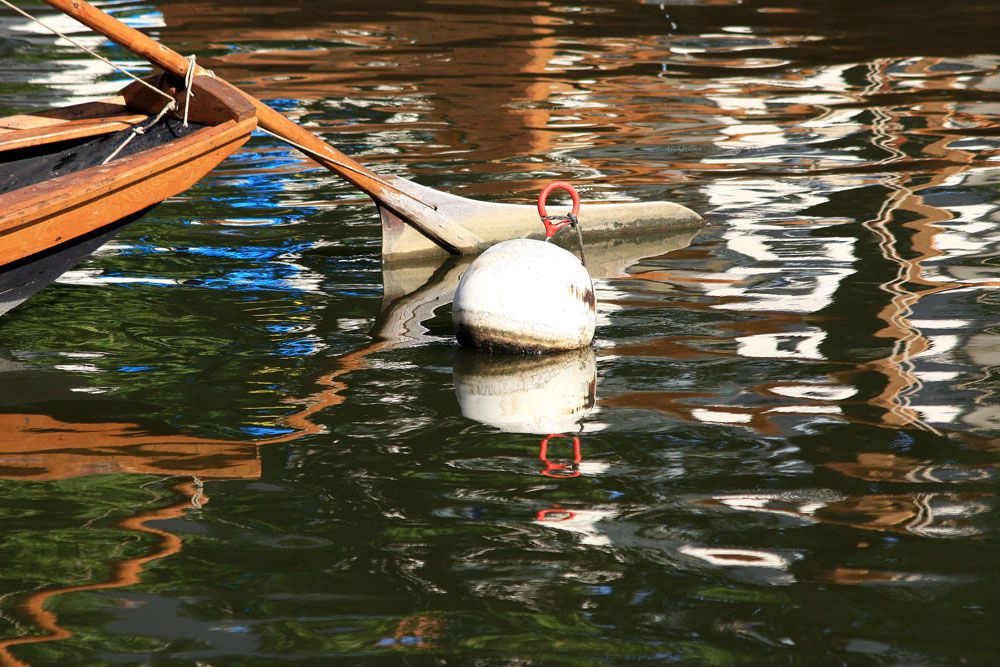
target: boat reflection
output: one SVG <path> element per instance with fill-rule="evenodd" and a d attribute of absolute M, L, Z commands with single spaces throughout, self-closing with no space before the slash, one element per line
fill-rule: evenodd
<path fill-rule="evenodd" d="M 206 479 L 256 479 L 261 473 L 258 447 L 252 443 L 155 432 L 137 423 L 100 420 L 119 407 L 113 400 L 89 393 L 69 374 L 42 370 L 21 362 L 0 359 L 0 479 L 32 481 L 69 479 L 91 475 L 120 473 L 168 476 L 195 476 Z M 48 405 L 48 414 L 39 410 Z"/>
<path fill-rule="evenodd" d="M 58 480 L 91 475 L 122 473 L 149 475 L 179 475 L 229 479 L 255 479 L 261 474 L 258 448 L 252 444 L 184 436 L 151 434 L 138 424 L 106 422 L 93 423 L 66 421 L 42 414 L 13 413 L 0 415 L 0 479 L 37 480 Z"/>
<path fill-rule="evenodd" d="M 150 524 L 179 518 L 209 502 L 201 480 L 259 478 L 262 469 L 256 444 L 178 435 L 163 435 L 136 423 L 103 421 L 94 415 L 106 415 L 117 407 L 114 401 L 80 390 L 71 375 L 43 371 L 20 362 L 0 359 L 0 479 L 24 482 L 52 482 L 96 475 L 129 474 L 142 476 L 146 484 L 177 478 L 188 479 L 168 486 L 180 500 L 172 499 L 165 505 L 123 516 L 116 524 L 122 531 L 122 543 L 133 541 L 135 533 L 153 540 L 143 555 L 113 562 L 107 579 L 68 585 L 54 585 L 23 595 L 17 606 L 36 634 L 0 640 L 0 662 L 13 665 L 22 664 L 10 651 L 15 646 L 67 639 L 72 635 L 46 605 L 59 596 L 76 592 L 121 588 L 139 584 L 147 564 L 181 552 L 183 539 L 168 530 Z M 49 413 L 39 411 L 47 405 Z"/>

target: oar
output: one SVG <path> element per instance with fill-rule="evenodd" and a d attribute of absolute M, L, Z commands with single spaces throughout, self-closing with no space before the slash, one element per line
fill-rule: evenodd
<path fill-rule="evenodd" d="M 383 255 L 428 254 L 435 247 L 425 241 L 424 236 L 451 253 L 459 254 L 479 252 L 498 240 L 543 232 L 534 206 L 518 206 L 477 201 L 434 190 L 399 177 L 378 175 L 244 91 L 240 91 L 256 108 L 259 126 L 298 146 L 309 157 L 347 180 L 370 196 L 382 212 L 384 230 L 389 230 L 391 238 L 383 241 Z M 581 219 L 587 234 L 593 231 L 620 234 L 692 227 L 700 222 L 700 217 L 685 207 L 667 202 L 585 205 Z M 50 5 L 160 68 L 183 77 L 192 64 L 188 59 L 98 9 L 84 0 L 44 0 Z M 423 234 L 410 234 L 399 221 L 413 226 Z M 195 65 L 195 74 L 208 74 L 207 70 Z"/>

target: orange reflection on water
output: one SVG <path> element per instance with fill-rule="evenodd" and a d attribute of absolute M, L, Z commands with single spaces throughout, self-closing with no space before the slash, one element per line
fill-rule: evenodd
<path fill-rule="evenodd" d="M 826 463 L 827 467 L 848 476 L 874 482 L 939 483 L 963 483 L 989 480 L 996 476 L 998 464 L 978 467 L 937 464 L 929 460 L 922 460 L 893 454 L 872 452 L 858 454 L 855 461 Z"/>
<path fill-rule="evenodd" d="M 199 507 L 208 502 L 199 482 L 178 484 L 172 488 L 185 497 L 183 502 L 135 515 L 122 520 L 117 524 L 121 529 L 155 537 L 156 545 L 146 555 L 113 563 L 110 578 L 106 581 L 47 589 L 30 595 L 19 602 L 18 607 L 37 629 L 47 634 L 0 640 L 0 661 L 5 665 L 20 666 L 28 664 L 15 657 L 9 650 L 17 646 L 63 640 L 72 637 L 72 632 L 60 625 L 57 615 L 46 608 L 46 604 L 55 597 L 77 592 L 105 590 L 132 586 L 140 583 L 143 570 L 149 563 L 166 558 L 180 552 L 183 544 L 179 537 L 167 531 L 146 525 L 151 522 L 180 518 L 193 506 Z"/>
<path fill-rule="evenodd" d="M 821 522 L 846 525 L 866 530 L 885 531 L 935 537 L 957 537 L 977 534 L 983 531 L 975 524 L 973 516 L 989 511 L 989 505 L 983 501 L 985 496 L 974 494 L 928 494 L 876 495 L 853 497 L 830 503 L 814 511 L 813 516 Z"/>
<path fill-rule="evenodd" d="M 731 510 L 791 516 L 809 523 L 820 523 L 846 526 L 869 531 L 912 534 L 927 537 L 945 538 L 964 537 L 982 533 L 984 529 L 976 523 L 976 517 L 989 511 L 991 495 L 964 493 L 879 494 L 851 496 L 830 492 L 805 491 L 785 494 L 729 494 L 716 496 L 700 502 L 708 506 L 724 507 Z"/>
<path fill-rule="evenodd" d="M 394 114 L 383 127 L 394 143 L 385 147 L 392 155 L 401 149 L 451 156 L 475 154 L 475 159 L 490 161 L 511 157 L 510 137 L 518 136 L 517 155 L 538 155 L 552 149 L 556 135 L 548 129 L 552 113 L 545 102 L 555 95 L 571 94 L 576 87 L 548 76 L 558 43 L 551 36 L 560 20 L 547 12 L 547 2 L 507 2 L 503 8 L 476 7 L 466 19 L 466 6 L 456 3 L 421 8 L 419 12 L 400 11 L 399 20 L 376 22 L 353 16 L 341 21 L 312 17 L 307 23 L 290 16 L 275 21 L 273 6 L 241 3 L 238 8 L 198 3 L 168 4 L 161 7 L 168 27 L 164 39 L 203 44 L 217 40 L 217 25 L 205 26 L 204 17 L 212 14 L 229 23 L 226 40 L 274 45 L 250 50 L 232 50 L 204 61 L 227 80 L 239 81 L 250 92 L 267 97 L 283 97 L 302 101 L 327 100 L 374 107 Z M 379 141 L 370 128 L 320 121 L 322 128 L 344 134 L 364 132 L 368 141 Z M 501 191 L 504 184 L 482 179 L 481 192 Z M 406 139 L 420 133 L 432 133 L 432 142 Z M 376 152 L 368 161 L 384 161 Z M 482 33 L 484 23 L 490 26 L 489 34 Z M 438 104 L 443 98 L 459 103 Z"/>
<path fill-rule="evenodd" d="M 54 480 L 100 474 L 122 473 L 168 475 L 195 475 L 207 478 L 235 478 L 254 479 L 260 476 L 260 462 L 257 447 L 253 444 L 176 435 L 163 436 L 150 434 L 137 424 L 119 423 L 89 423 L 69 422 L 38 414 L 0 414 L 0 478 L 26 480 Z"/>
<path fill-rule="evenodd" d="M 183 545 L 181 538 L 165 530 L 147 525 L 152 522 L 180 518 L 192 507 L 200 507 L 208 501 L 199 478 L 257 479 L 261 471 L 257 445 L 253 444 L 176 435 L 168 436 L 150 434 L 137 424 L 67 422 L 46 414 L 0 414 L 0 478 L 23 481 L 51 481 L 93 475 L 119 473 L 166 476 L 191 476 L 194 481 L 177 484 L 173 489 L 184 496 L 184 501 L 124 518 L 117 524 L 122 530 L 155 537 L 156 542 L 146 555 L 113 563 L 110 576 L 106 581 L 51 588 L 28 595 L 17 606 L 34 627 L 46 634 L 0 640 L 0 663 L 11 665 L 25 665 L 9 651 L 15 646 L 67 639 L 73 635 L 46 606 L 53 598 L 70 593 L 128 587 L 139 583 L 146 564 L 178 553 Z"/>

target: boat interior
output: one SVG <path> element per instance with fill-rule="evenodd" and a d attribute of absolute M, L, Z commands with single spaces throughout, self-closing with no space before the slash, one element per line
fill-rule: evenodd
<path fill-rule="evenodd" d="M 69 138 L 53 133 L 52 141 L 28 146 L 18 146 L 12 141 L 10 146 L 0 143 L 0 195 L 100 165 L 122 145 L 132 132 L 132 127 L 148 121 L 148 117 L 144 115 L 135 115 L 127 128 L 96 134 L 80 137 L 69 131 Z M 194 123 L 185 126 L 180 119 L 166 117 L 136 136 L 121 149 L 113 159 L 119 159 L 140 153 L 191 134 L 206 126 Z M 126 123 L 118 120 L 113 127 Z M 0 134 L 0 142 L 5 138 Z"/>
<path fill-rule="evenodd" d="M 233 95 L 230 87 L 207 77 L 198 77 L 186 123 L 176 110 L 156 119 L 168 100 L 138 83 L 129 84 L 118 96 L 98 101 L 12 116 L 0 119 L 0 195 L 100 165 L 111 156 L 113 161 L 141 153 L 229 120 L 239 120 L 248 109 L 248 104 Z M 182 81 L 162 74 L 144 80 L 176 100 L 177 110 L 186 103 Z"/>

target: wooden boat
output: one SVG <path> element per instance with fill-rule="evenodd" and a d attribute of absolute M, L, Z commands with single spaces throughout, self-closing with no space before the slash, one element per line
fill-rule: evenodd
<path fill-rule="evenodd" d="M 194 77 L 187 126 L 174 111 L 155 119 L 168 100 L 136 82 L 124 89 L 119 96 L 99 101 L 0 119 L 0 314 L 10 310 L 59 276 L 156 204 L 189 188 L 246 141 L 257 124 L 253 105 L 231 85 L 207 76 Z M 149 78 L 177 100 L 177 109 L 184 109 L 184 83 L 164 77 Z M 136 127 L 142 129 L 106 164 L 101 163 L 119 149 Z"/>

